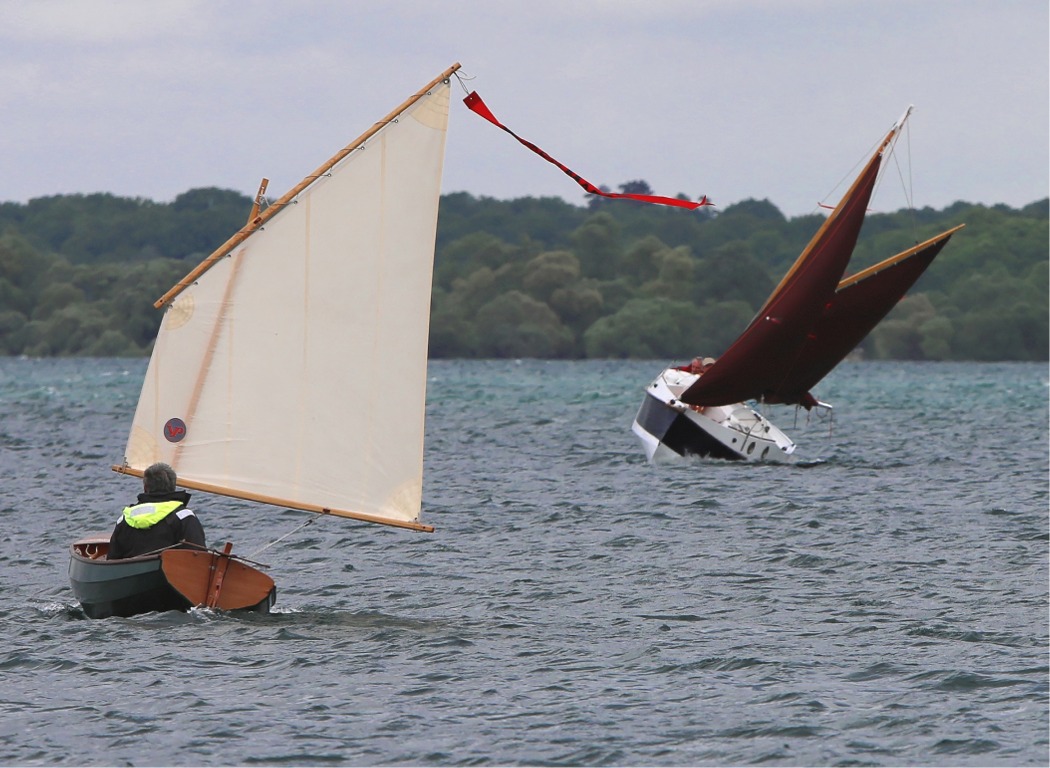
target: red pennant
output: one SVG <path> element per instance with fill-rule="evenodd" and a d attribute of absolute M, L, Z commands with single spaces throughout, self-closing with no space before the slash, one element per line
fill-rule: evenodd
<path fill-rule="evenodd" d="M 609 198 L 625 198 L 648 203 L 678 207 L 694 210 L 702 206 L 711 205 L 706 195 L 696 202 L 669 197 L 605 192 L 583 178 L 532 143 L 522 138 L 498 121 L 491 111 L 476 92 L 471 92 L 464 100 L 465 105 L 472 111 L 511 135 L 522 144 L 560 169 L 589 193 Z"/>

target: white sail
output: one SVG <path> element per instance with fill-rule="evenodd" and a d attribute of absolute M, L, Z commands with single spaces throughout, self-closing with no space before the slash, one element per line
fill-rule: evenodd
<path fill-rule="evenodd" d="M 168 307 L 150 361 L 126 449 L 126 470 L 136 474 L 158 460 L 176 469 L 181 486 L 281 505 L 427 530 L 420 520 L 426 373 L 433 259 L 449 103 L 448 73 L 322 174 L 292 197 L 228 253 L 181 291 Z"/>

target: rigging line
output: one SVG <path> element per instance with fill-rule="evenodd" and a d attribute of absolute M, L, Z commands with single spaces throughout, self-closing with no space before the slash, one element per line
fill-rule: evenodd
<path fill-rule="evenodd" d="M 908 187 L 908 183 L 904 178 L 904 172 L 901 167 L 901 163 L 900 154 L 897 150 L 897 143 L 900 138 L 900 134 L 898 134 L 886 150 L 894 161 L 894 167 L 897 168 L 897 176 L 901 183 L 901 188 L 904 192 L 904 200 L 908 208 L 912 208 L 911 199 L 911 191 Z M 881 186 L 885 174 L 879 173 L 879 186 Z"/>
<path fill-rule="evenodd" d="M 905 130 L 909 131 L 908 135 L 910 138 L 910 125 L 904 124 L 892 138 L 882 153 L 884 158 L 883 164 L 880 168 L 875 187 L 872 194 L 872 200 L 876 197 L 888 172 L 885 160 L 892 159 L 893 165 L 897 170 L 898 176 L 905 199 L 906 207 L 914 213 L 913 196 L 907 182 L 904 178 L 900 159 L 897 151 L 897 145 L 901 135 Z M 910 142 L 906 142 L 909 149 L 908 153 L 909 175 L 910 177 Z"/>
<path fill-rule="evenodd" d="M 910 124 L 903 127 L 902 131 L 907 131 L 904 150 L 905 156 L 903 165 L 896 149 L 899 136 L 895 138 L 889 150 L 897 173 L 905 201 L 905 207 L 909 216 L 913 234 L 917 243 L 919 238 L 915 234 L 918 229 L 917 213 L 915 209 L 912 181 L 913 166 L 911 156 L 910 133 Z M 881 187 L 885 175 L 880 173 L 877 188 Z"/>
<path fill-rule="evenodd" d="M 866 159 L 862 157 L 851 169 L 844 174 L 818 202 L 818 208 L 832 208 L 836 207 L 825 203 L 836 191 L 846 184 L 847 181 L 856 175 L 857 168 L 861 167 Z"/>
<path fill-rule="evenodd" d="M 469 90 L 465 84 L 464 80 L 470 81 L 476 79 L 476 76 L 472 77 L 467 76 L 461 73 L 461 70 L 457 70 L 454 74 L 465 94 L 469 95 Z"/>
<path fill-rule="evenodd" d="M 917 235 L 919 225 L 915 203 L 913 180 L 913 161 L 911 147 L 911 131 L 910 122 L 906 124 L 905 145 L 908 180 L 905 184 L 906 196 L 912 221 L 913 235 L 918 243 L 919 239 Z"/>
<path fill-rule="evenodd" d="M 862 154 L 854 166 L 844 174 L 818 202 L 818 208 L 834 208 L 835 206 L 824 204 L 826 200 L 839 189 L 844 186 L 847 186 L 846 182 L 855 177 L 857 173 L 857 169 L 865 165 L 870 159 L 879 145 L 881 140 L 877 140 L 869 146 L 868 150 Z"/>
<path fill-rule="evenodd" d="M 905 197 L 906 207 L 910 210 L 914 210 L 913 198 L 906 179 L 900 162 L 895 153 L 894 156 L 894 165 L 897 170 L 899 180 L 900 180 Z"/>
<path fill-rule="evenodd" d="M 265 550 L 273 546 L 289 536 L 314 523 L 319 517 L 310 517 L 306 522 L 278 538 L 258 549 L 250 553 L 247 557 L 253 557 Z"/>
<path fill-rule="evenodd" d="M 910 122 L 905 126 L 906 131 L 905 135 L 906 153 L 908 176 L 907 186 L 909 201 L 909 205 L 914 209 L 913 167 L 911 144 L 911 131 Z"/>

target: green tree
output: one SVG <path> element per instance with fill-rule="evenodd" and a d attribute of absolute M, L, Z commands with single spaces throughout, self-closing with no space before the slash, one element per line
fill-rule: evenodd
<path fill-rule="evenodd" d="M 671 249 L 666 249 L 655 257 L 659 260 L 659 269 L 656 279 L 645 284 L 642 288 L 642 293 L 648 296 L 661 297 L 679 301 L 689 300 L 694 291 L 694 278 L 698 264 L 684 245 Z"/>
<path fill-rule="evenodd" d="M 483 231 L 470 233 L 451 242 L 436 253 L 434 280 L 436 286 L 447 288 L 451 287 L 456 279 L 469 274 L 483 267 L 493 271 L 506 264 L 514 258 L 514 249 L 499 238 Z"/>
<path fill-rule="evenodd" d="M 742 241 L 733 241 L 717 248 L 706 258 L 701 260 L 696 270 L 695 291 L 692 298 L 699 305 L 712 301 L 745 301 L 754 311 L 763 304 L 775 287 L 773 280 L 754 256 L 749 245 Z"/>
<path fill-rule="evenodd" d="M 668 246 L 657 237 L 653 235 L 647 235 L 631 243 L 621 258 L 618 269 L 618 274 L 632 281 L 635 285 L 639 286 L 657 279 L 664 253 L 668 250 Z"/>
<path fill-rule="evenodd" d="M 541 253 L 526 264 L 522 284 L 529 294 L 541 301 L 547 301 L 556 290 L 570 286 L 578 280 L 581 272 L 579 260 L 571 252 L 560 250 Z"/>
<path fill-rule="evenodd" d="M 519 291 L 510 291 L 495 298 L 486 304 L 478 311 L 476 324 L 479 340 L 479 349 L 482 357 L 499 357 L 557 358 L 566 356 L 571 352 L 573 344 L 572 336 L 549 306 Z"/>
<path fill-rule="evenodd" d="M 923 359 L 932 360 L 949 360 L 952 355 L 952 343 L 955 332 L 954 326 L 950 319 L 942 316 L 935 316 L 921 323 L 918 328 Z"/>
<path fill-rule="evenodd" d="M 84 292 L 69 283 L 61 282 L 47 285 L 39 294 L 32 313 L 32 318 L 36 320 L 46 320 L 56 312 L 71 305 L 80 304 L 84 298 Z"/>
<path fill-rule="evenodd" d="M 548 304 L 571 330 L 575 338 L 579 340 L 582 333 L 601 316 L 604 306 L 604 298 L 596 280 L 580 280 L 569 286 L 556 289 L 549 299 Z"/>
<path fill-rule="evenodd" d="M 740 300 L 709 302 L 700 309 L 696 328 L 698 332 L 693 335 L 693 343 L 701 345 L 688 354 L 716 357 L 720 356 L 748 326 L 754 314 L 754 310 L 747 302 Z"/>
<path fill-rule="evenodd" d="M 24 345 L 24 330 L 28 322 L 26 316 L 14 309 L 0 309 L 0 355 L 16 355 L 22 352 Z"/>
<path fill-rule="evenodd" d="M 556 337 L 550 354 L 624 356 L 708 354 L 732 342 L 826 219 L 822 213 L 788 219 L 768 200 L 747 200 L 730 206 L 692 211 L 592 196 L 577 206 L 556 198 L 493 199 L 457 193 L 442 197 L 437 237 L 431 332 L 432 354 L 450 356 L 539 353 L 540 341 L 512 342 L 514 328 L 551 328 Z M 10 354 L 124 354 L 121 349 L 149 351 L 162 315 L 151 304 L 196 262 L 244 225 L 251 200 L 237 192 L 201 187 L 165 203 L 106 195 L 62 195 L 0 205 L 0 350 Z M 847 272 L 854 272 L 959 223 L 967 223 L 915 285 L 908 298 L 861 345 L 868 355 L 921 359 L 1048 359 L 1048 228 L 1050 200 L 1044 199 L 1019 209 L 959 202 L 942 210 L 924 209 L 869 214 Z M 649 184 L 637 179 L 620 185 L 620 191 L 645 193 Z M 499 308 L 519 315 L 520 322 L 500 325 L 496 313 Z M 688 321 L 680 324 L 681 304 L 692 307 Z M 491 321 L 506 337 L 494 345 Z M 638 329 L 628 328 L 630 318 L 642 323 Z"/>
<path fill-rule="evenodd" d="M 572 233 L 571 242 L 584 274 L 600 279 L 614 277 L 619 260 L 621 243 L 619 227 L 615 218 L 607 212 L 599 212 L 591 216 L 578 228 Z"/>
<path fill-rule="evenodd" d="M 88 356 L 97 357 L 134 357 L 143 355 L 143 350 L 132 342 L 122 332 L 112 329 L 105 329 L 97 338 L 90 342 L 84 351 Z"/>
<path fill-rule="evenodd" d="M 921 294 L 904 298 L 887 318 L 872 333 L 874 345 L 878 357 L 908 360 L 924 360 L 923 344 L 925 339 L 923 328 L 930 328 L 936 317 L 936 311 L 931 301 L 926 295 Z"/>
<path fill-rule="evenodd" d="M 619 358 L 666 359 L 679 357 L 692 347 L 692 338 L 699 321 L 699 311 L 691 303 L 659 298 L 629 300 L 616 314 L 599 319 L 584 334 L 584 347 L 587 358 Z"/>

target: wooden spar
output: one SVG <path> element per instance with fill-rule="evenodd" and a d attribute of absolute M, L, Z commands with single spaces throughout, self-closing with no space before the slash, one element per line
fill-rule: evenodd
<path fill-rule="evenodd" d="M 858 282 L 900 262 L 905 260 L 920 251 L 939 241 L 948 237 L 965 227 L 964 223 L 931 238 L 885 260 L 845 278 L 839 283 L 836 289 L 838 291 Z"/>
<path fill-rule="evenodd" d="M 254 222 L 258 215 L 265 192 L 268 185 L 268 179 L 264 177 L 262 180 L 253 203 L 248 219 L 247 225 L 250 226 Z"/>
<path fill-rule="evenodd" d="M 220 259 L 242 242 L 291 201 L 302 191 L 316 180 L 324 175 L 334 166 L 427 93 L 437 84 L 445 81 L 460 68 L 461 64 L 455 63 L 408 99 L 350 144 L 346 146 L 230 238 L 153 304 L 156 308 L 160 308 L 171 302 L 176 296 L 188 287 Z"/>
<path fill-rule="evenodd" d="M 435 527 L 412 521 L 404 521 L 310 504 L 267 496 L 184 479 L 180 477 L 177 480 L 177 485 L 188 489 L 280 507 L 336 516 L 395 527 L 430 533 L 434 531 Z M 111 469 L 118 473 L 141 477 L 144 471 L 123 465 L 112 465 Z"/>
<path fill-rule="evenodd" d="M 883 154 L 901 128 L 910 111 L 910 108 L 893 127 L 881 143 L 864 168 L 856 177 L 847 192 L 810 241 L 755 316 L 757 318 L 764 316 L 766 310 L 773 302 L 806 260 L 816 244 L 820 242 L 825 231 L 829 229 L 838 218 L 844 203 L 852 199 L 856 189 L 872 164 L 880 161 Z"/>

